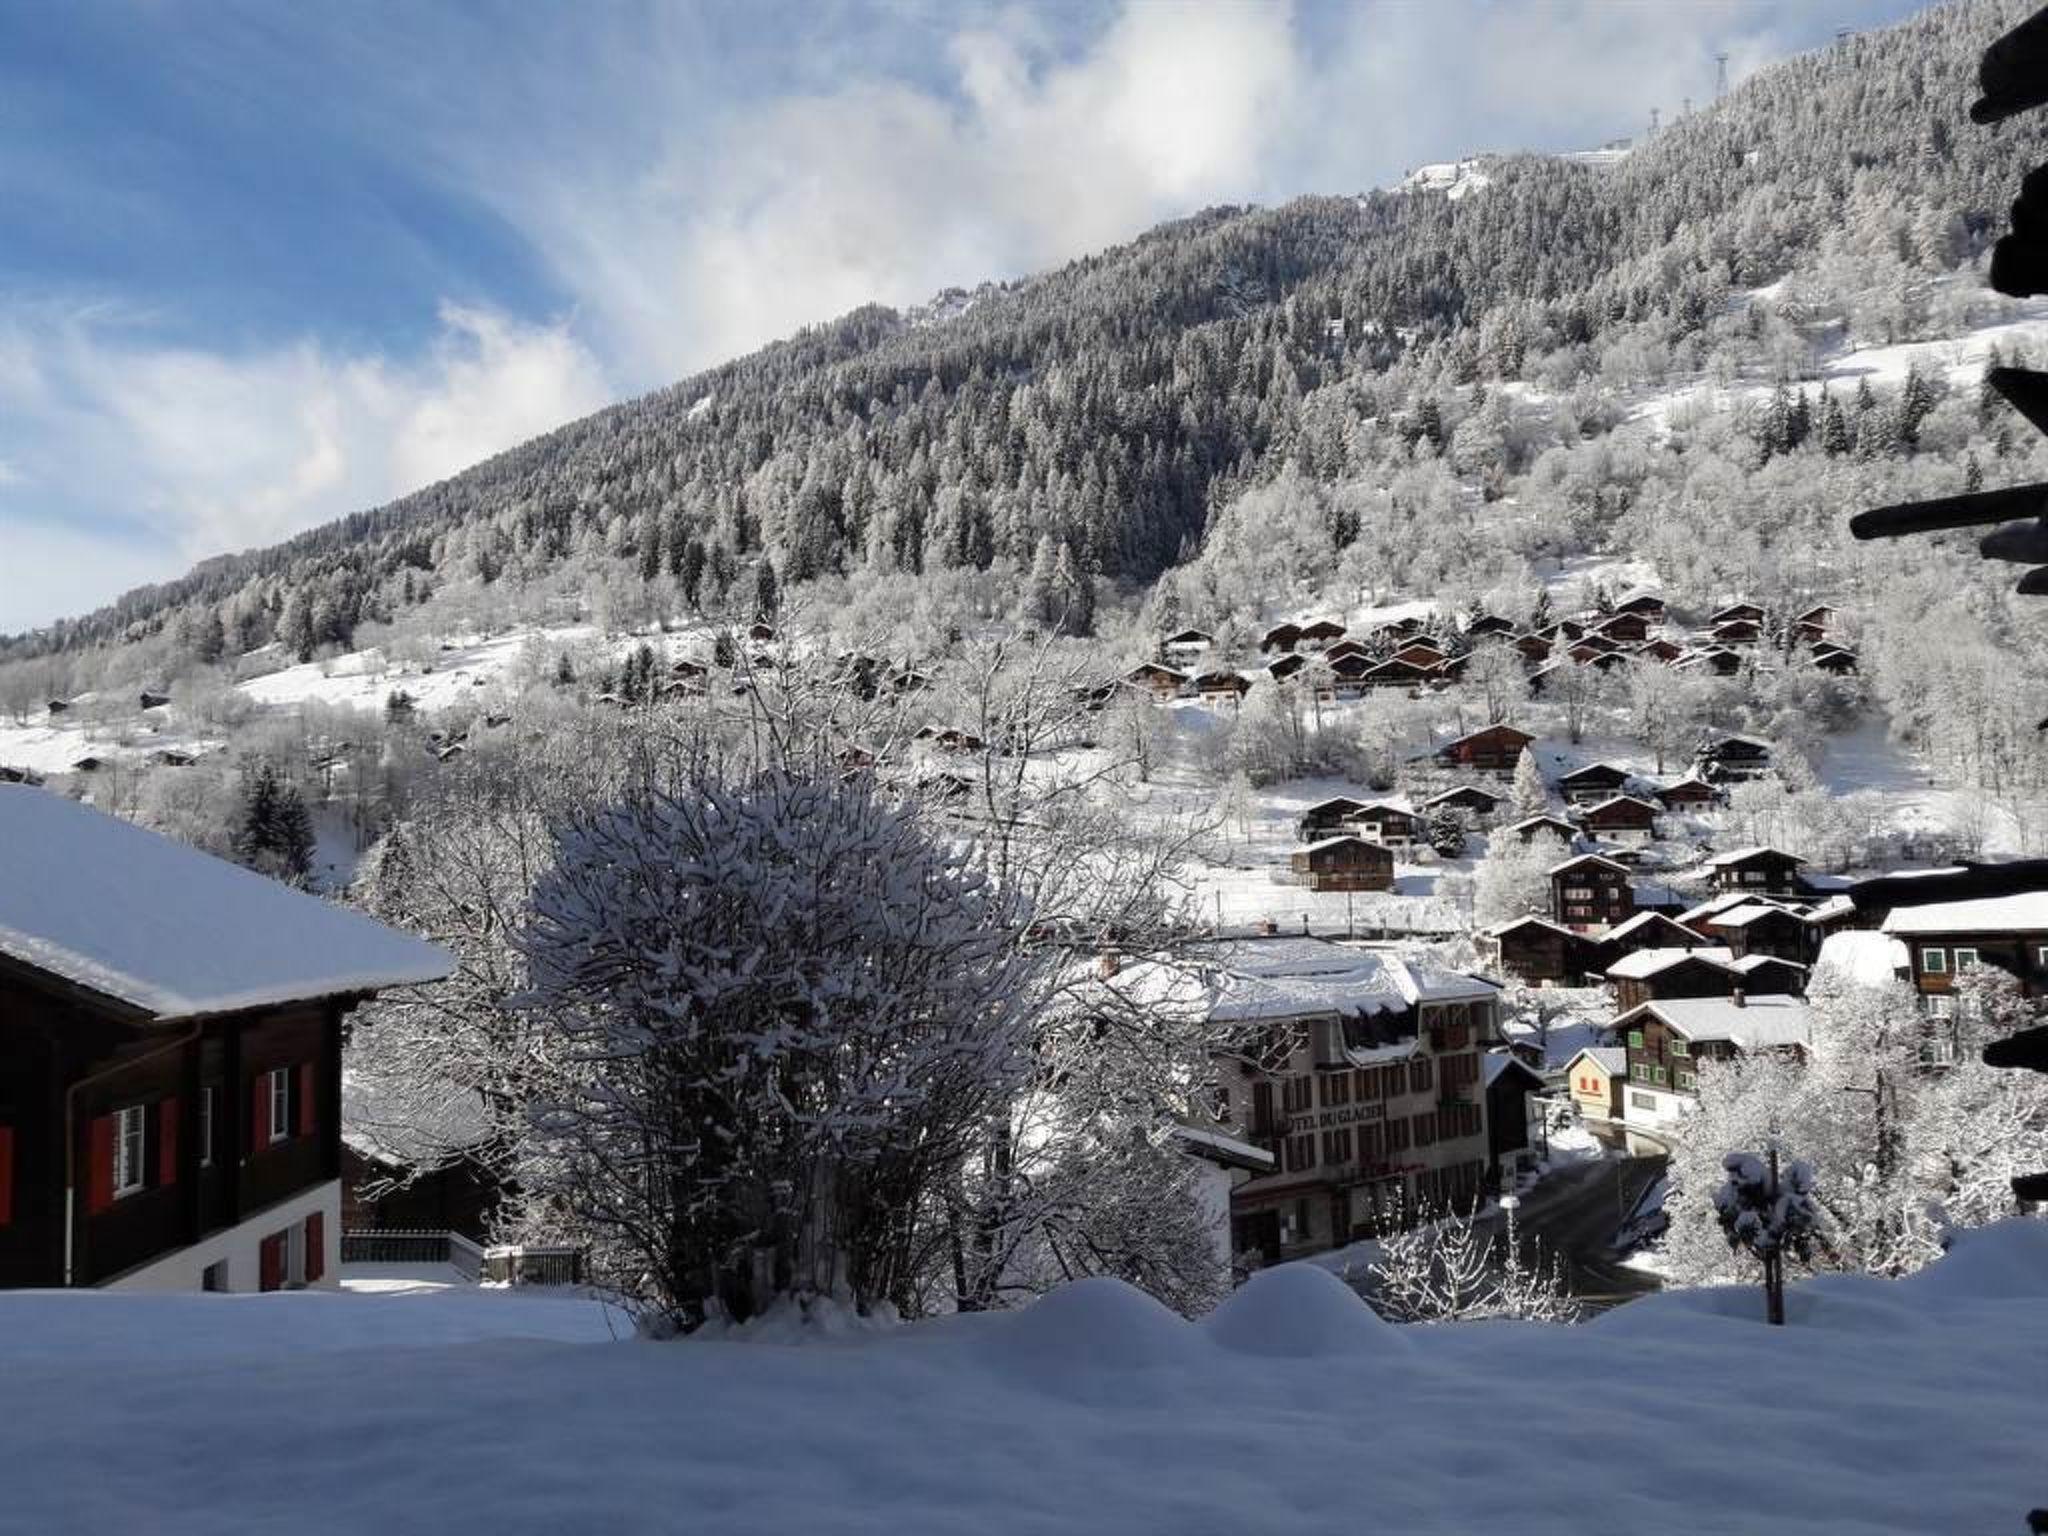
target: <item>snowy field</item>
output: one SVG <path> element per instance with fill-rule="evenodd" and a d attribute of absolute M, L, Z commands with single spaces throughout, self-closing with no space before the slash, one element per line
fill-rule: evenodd
<path fill-rule="evenodd" d="M 0 1409 L 9 1428 L 4 1528 L 28 1532 L 412 1532 L 997 1533 L 1646 1532 L 2008 1532 L 2043 1495 L 2039 1429 L 2048 1401 L 2048 1223 L 2018 1222 L 1971 1235 L 1951 1258 L 1910 1281 L 1835 1278 L 1793 1288 L 1788 1329 L 1766 1329 L 1753 1288 L 1656 1295 L 1577 1327 L 1491 1323 L 1402 1330 L 1379 1321 L 1327 1271 L 1300 1264 L 1264 1274 L 1202 1324 L 1188 1324 L 1114 1281 L 1084 1281 L 1025 1311 L 805 1341 L 615 1342 L 590 1304 L 470 1291 L 416 1296 L 149 1297 L 34 1294 L 0 1296 Z"/>

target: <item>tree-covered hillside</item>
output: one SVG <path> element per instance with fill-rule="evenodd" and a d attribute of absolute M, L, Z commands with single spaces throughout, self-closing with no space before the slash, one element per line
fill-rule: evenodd
<path fill-rule="evenodd" d="M 205 661 L 280 639 L 302 655 L 422 601 L 450 582 L 526 583 L 579 556 L 676 587 L 684 603 L 710 607 L 765 553 L 786 583 L 832 573 L 1062 570 L 1130 586 L 1191 557 L 1224 507 L 1288 471 L 1329 480 L 1359 422 L 1399 423 L 1408 446 L 1450 453 L 1460 474 L 1497 495 L 1522 465 L 1450 436 L 1470 385 L 1525 384 L 1568 402 L 1580 428 L 1599 426 L 1598 393 L 1647 386 L 1707 360 L 1734 295 L 1792 273 L 1842 272 L 1858 297 L 1841 319 L 1858 335 L 1902 339 L 1923 325 L 1928 277 L 1981 256 L 2024 169 L 2048 155 L 2038 122 L 1972 129 L 1964 116 L 1981 47 L 2022 12 L 2015 0 L 1967 0 L 1771 68 L 1606 168 L 1539 156 L 1499 160 L 1476 196 L 1407 191 L 1303 199 L 1275 209 L 1213 209 L 1052 273 L 979 291 L 942 318 L 867 308 L 659 392 L 576 422 L 425 490 L 259 552 L 225 557 L 13 646 L 16 653 L 96 645 L 173 630 Z M 1627 497 L 1607 497 L 1600 518 L 1626 516 Z M 1802 377 L 1794 347 L 1780 376 Z"/>

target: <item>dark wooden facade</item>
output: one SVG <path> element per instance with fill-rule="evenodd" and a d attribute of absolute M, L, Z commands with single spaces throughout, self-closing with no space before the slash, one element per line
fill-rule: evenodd
<path fill-rule="evenodd" d="M 1522 753 L 1535 738 L 1529 733 L 1507 723 L 1496 723 L 1468 733 L 1436 748 L 1436 757 L 1444 763 L 1473 771 L 1494 774 L 1512 774 Z"/>
<path fill-rule="evenodd" d="M 1501 924 L 1490 932 L 1496 966 L 1527 985 L 1580 985 L 1595 966 L 1595 948 L 1587 938 L 1542 918 L 1528 917 Z"/>
<path fill-rule="evenodd" d="M 1805 861 L 1796 856 L 1772 848 L 1756 848 L 1711 861 L 1715 886 L 1719 891 L 1769 896 L 1792 896 L 1800 890 L 1799 869 Z"/>
<path fill-rule="evenodd" d="M 1292 853 L 1290 865 L 1311 891 L 1384 891 L 1393 888 L 1395 855 L 1384 846 L 1353 834 L 1327 839 Z"/>
<path fill-rule="evenodd" d="M 92 994 L 12 969 L 0 982 L 0 1127 L 11 1146 L 6 1220 L 0 1223 L 0 1287 L 102 1284 L 340 1175 L 339 1059 L 342 1000 L 216 1017 L 191 1025 L 153 1023 Z M 124 1112 L 140 1112 L 141 1146 L 130 1189 L 116 1184 Z M 271 1072 L 284 1072 L 285 1135 L 271 1137 Z"/>
<path fill-rule="evenodd" d="M 1581 931 L 1606 929 L 1634 915 L 1636 908 L 1628 869 L 1612 861 L 1595 855 L 1583 855 L 1558 866 L 1551 874 L 1554 919 L 1563 925 Z"/>

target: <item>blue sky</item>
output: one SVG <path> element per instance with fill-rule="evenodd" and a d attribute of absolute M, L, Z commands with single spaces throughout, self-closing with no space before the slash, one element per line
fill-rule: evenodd
<path fill-rule="evenodd" d="M 1360 0 L 1356 3 L 894 4 L 356 3 L 322 7 L 212 0 L 79 0 L 0 9 L 0 632 L 84 610 L 130 586 L 385 500 L 613 399 L 653 387 L 868 300 L 914 304 L 943 287 L 1045 268 L 1202 205 L 1383 186 L 1416 164 L 1485 149 L 1584 147 L 1712 94 L 1715 51 L 1728 51 L 1733 73 L 1920 8 L 1913 0 Z"/>

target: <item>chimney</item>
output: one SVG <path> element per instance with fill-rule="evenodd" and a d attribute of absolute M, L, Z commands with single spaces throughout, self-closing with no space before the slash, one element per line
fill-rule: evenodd
<path fill-rule="evenodd" d="M 1732 988 L 1731 999 L 1734 1005 L 1738 1008 L 1746 1007 L 1746 999 L 1744 987 L 1738 984 Z"/>

